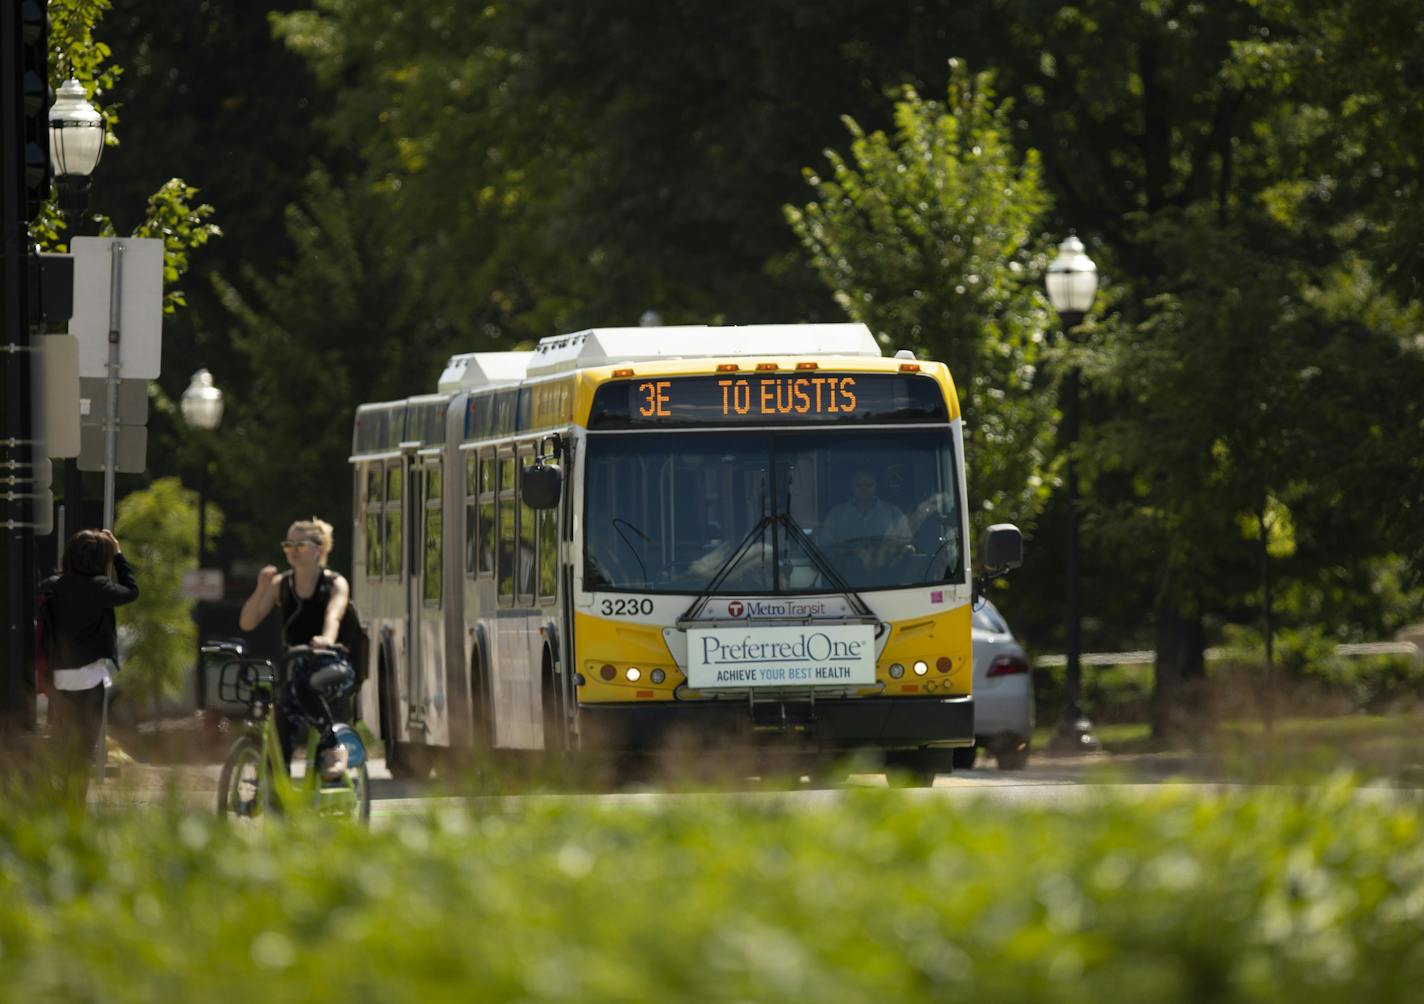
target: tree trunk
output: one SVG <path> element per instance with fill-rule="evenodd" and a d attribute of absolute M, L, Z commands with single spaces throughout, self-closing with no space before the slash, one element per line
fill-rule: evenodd
<path fill-rule="evenodd" d="M 1206 715 L 1205 638 L 1201 615 L 1194 601 L 1179 595 L 1171 585 L 1170 580 L 1165 583 L 1157 598 L 1154 618 L 1156 645 L 1155 674 L 1151 705 L 1151 722 L 1153 738 L 1159 742 L 1168 743 L 1191 739 L 1201 734 L 1208 720 Z"/>

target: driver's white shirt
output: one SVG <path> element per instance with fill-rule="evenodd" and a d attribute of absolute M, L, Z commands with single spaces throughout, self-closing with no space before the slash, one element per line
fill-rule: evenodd
<path fill-rule="evenodd" d="M 828 544 L 859 540 L 882 541 L 893 541 L 897 539 L 908 542 L 911 536 L 907 520 L 896 506 L 877 498 L 869 509 L 863 511 L 852 501 L 843 502 L 832 509 L 821 526 L 817 539 Z"/>

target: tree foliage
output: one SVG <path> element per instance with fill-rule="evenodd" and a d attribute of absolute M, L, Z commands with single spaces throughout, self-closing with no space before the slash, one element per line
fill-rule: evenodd
<path fill-rule="evenodd" d="M 190 614 L 194 601 L 181 595 L 183 573 L 196 567 L 198 504 L 194 493 L 182 487 L 176 478 L 159 478 L 145 488 L 122 497 L 117 506 L 115 533 L 135 567 L 139 583 L 139 599 L 120 610 L 118 620 L 131 638 L 120 679 L 127 697 L 143 707 L 179 690 L 184 670 L 193 665 L 197 642 L 195 625 Z M 210 542 L 221 532 L 223 513 L 209 501 L 205 528 Z"/>
<path fill-rule="evenodd" d="M 1044 263 L 1040 225 L 1048 206 L 1036 150 L 1019 155 L 1011 140 L 1011 102 L 996 102 L 991 73 L 972 74 L 960 63 L 953 64 L 946 102 L 927 100 L 907 86 L 894 106 L 895 133 L 867 132 L 852 118 L 845 121 L 852 138 L 849 158 L 828 150 L 829 176 L 805 171 L 818 199 L 800 208 L 787 206 L 786 215 L 820 275 L 848 316 L 867 323 L 887 348 L 910 348 L 920 356 L 949 362 L 965 417 L 970 492 L 977 525 L 1008 519 L 1032 526 L 1045 497 L 1052 456 L 1053 398 L 1041 369 L 1048 319 L 1037 279 Z"/>
<path fill-rule="evenodd" d="M 775 0 L 734 12 L 714 0 L 531 1 L 470 9 L 451 0 L 204 3 L 161 12 L 127 4 L 108 14 L 125 43 L 126 74 L 101 85 L 109 109 L 121 83 L 127 144 L 110 152 L 96 189 L 112 180 L 136 204 L 173 174 L 203 178 L 232 235 L 203 256 L 220 256 L 223 282 L 190 284 L 191 313 L 168 356 L 191 363 L 163 377 L 177 385 L 198 364 L 225 370 L 230 428 L 219 490 L 255 547 L 295 508 L 345 521 L 350 490 L 344 461 L 357 402 L 429 391 L 448 352 L 516 345 L 589 324 L 632 323 L 646 308 L 674 322 L 833 320 L 849 312 L 898 345 L 950 360 L 958 376 L 973 447 L 971 494 L 1026 523 L 1053 484 L 1054 363 L 1084 366 L 1083 427 L 1085 612 L 1090 646 L 1153 632 L 1164 651 L 1196 651 L 1226 621 L 1251 621 L 1259 603 L 1261 517 L 1292 529 L 1270 560 L 1291 617 L 1327 621 L 1332 634 L 1388 630 L 1416 607 L 1369 597 L 1410 587 L 1410 568 L 1424 567 L 1424 400 L 1418 256 L 1423 243 L 1420 105 L 1415 99 L 1424 55 L 1416 6 L 1406 0 L 1088 0 L 1074 5 Z M 1105 281 L 1087 346 L 1048 350 L 1039 337 L 1053 325 L 1037 292 L 1045 248 L 1072 228 L 1084 237 Z M 1059 644 L 1061 499 L 1049 498 L 1026 568 L 1013 583 L 1014 619 L 1044 648 Z M 945 59 L 992 71 L 993 88 L 962 75 L 943 104 L 920 97 L 944 86 Z M 807 200 L 801 168 L 840 147 L 816 175 L 815 206 L 787 228 L 783 207 Z M 105 0 L 64 0 L 75 11 L 103 12 Z M 240 55 L 210 58 L 219 41 Z"/>

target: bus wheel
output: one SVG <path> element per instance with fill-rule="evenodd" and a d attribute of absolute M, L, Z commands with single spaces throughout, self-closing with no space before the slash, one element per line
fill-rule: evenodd
<path fill-rule="evenodd" d="M 952 768 L 952 762 L 947 751 L 930 750 L 889 753 L 884 757 L 884 767 L 888 785 L 895 787 L 932 787 L 938 773 L 948 773 Z"/>
<path fill-rule="evenodd" d="M 483 666 L 481 650 L 477 647 L 472 651 L 470 671 L 471 717 L 472 745 L 477 754 L 482 754 L 493 746 L 493 722 L 490 713 L 487 684 L 487 674 Z"/>
<path fill-rule="evenodd" d="M 565 736 L 566 731 L 550 654 L 546 650 L 543 661 L 541 694 L 543 715 L 543 734 L 545 767 L 553 780 L 562 779 L 566 765 Z"/>
<path fill-rule="evenodd" d="M 422 755 L 424 750 L 412 747 L 398 739 L 396 725 L 398 711 L 396 697 L 393 687 L 393 675 L 383 652 L 379 662 L 380 702 L 379 710 L 386 765 L 392 777 L 398 780 L 422 781 L 428 778 L 431 766 L 429 758 Z"/>

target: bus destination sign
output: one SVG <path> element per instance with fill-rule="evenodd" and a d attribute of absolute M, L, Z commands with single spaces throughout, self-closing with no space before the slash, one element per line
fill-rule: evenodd
<path fill-rule="evenodd" d="M 667 428 L 748 424 L 821 424 L 831 422 L 879 423 L 947 422 L 947 410 L 943 393 L 933 377 L 915 374 L 829 373 L 806 371 L 763 375 L 730 373 L 711 376 L 632 379 L 608 383 L 596 393 L 589 420 L 589 429 Z"/>

